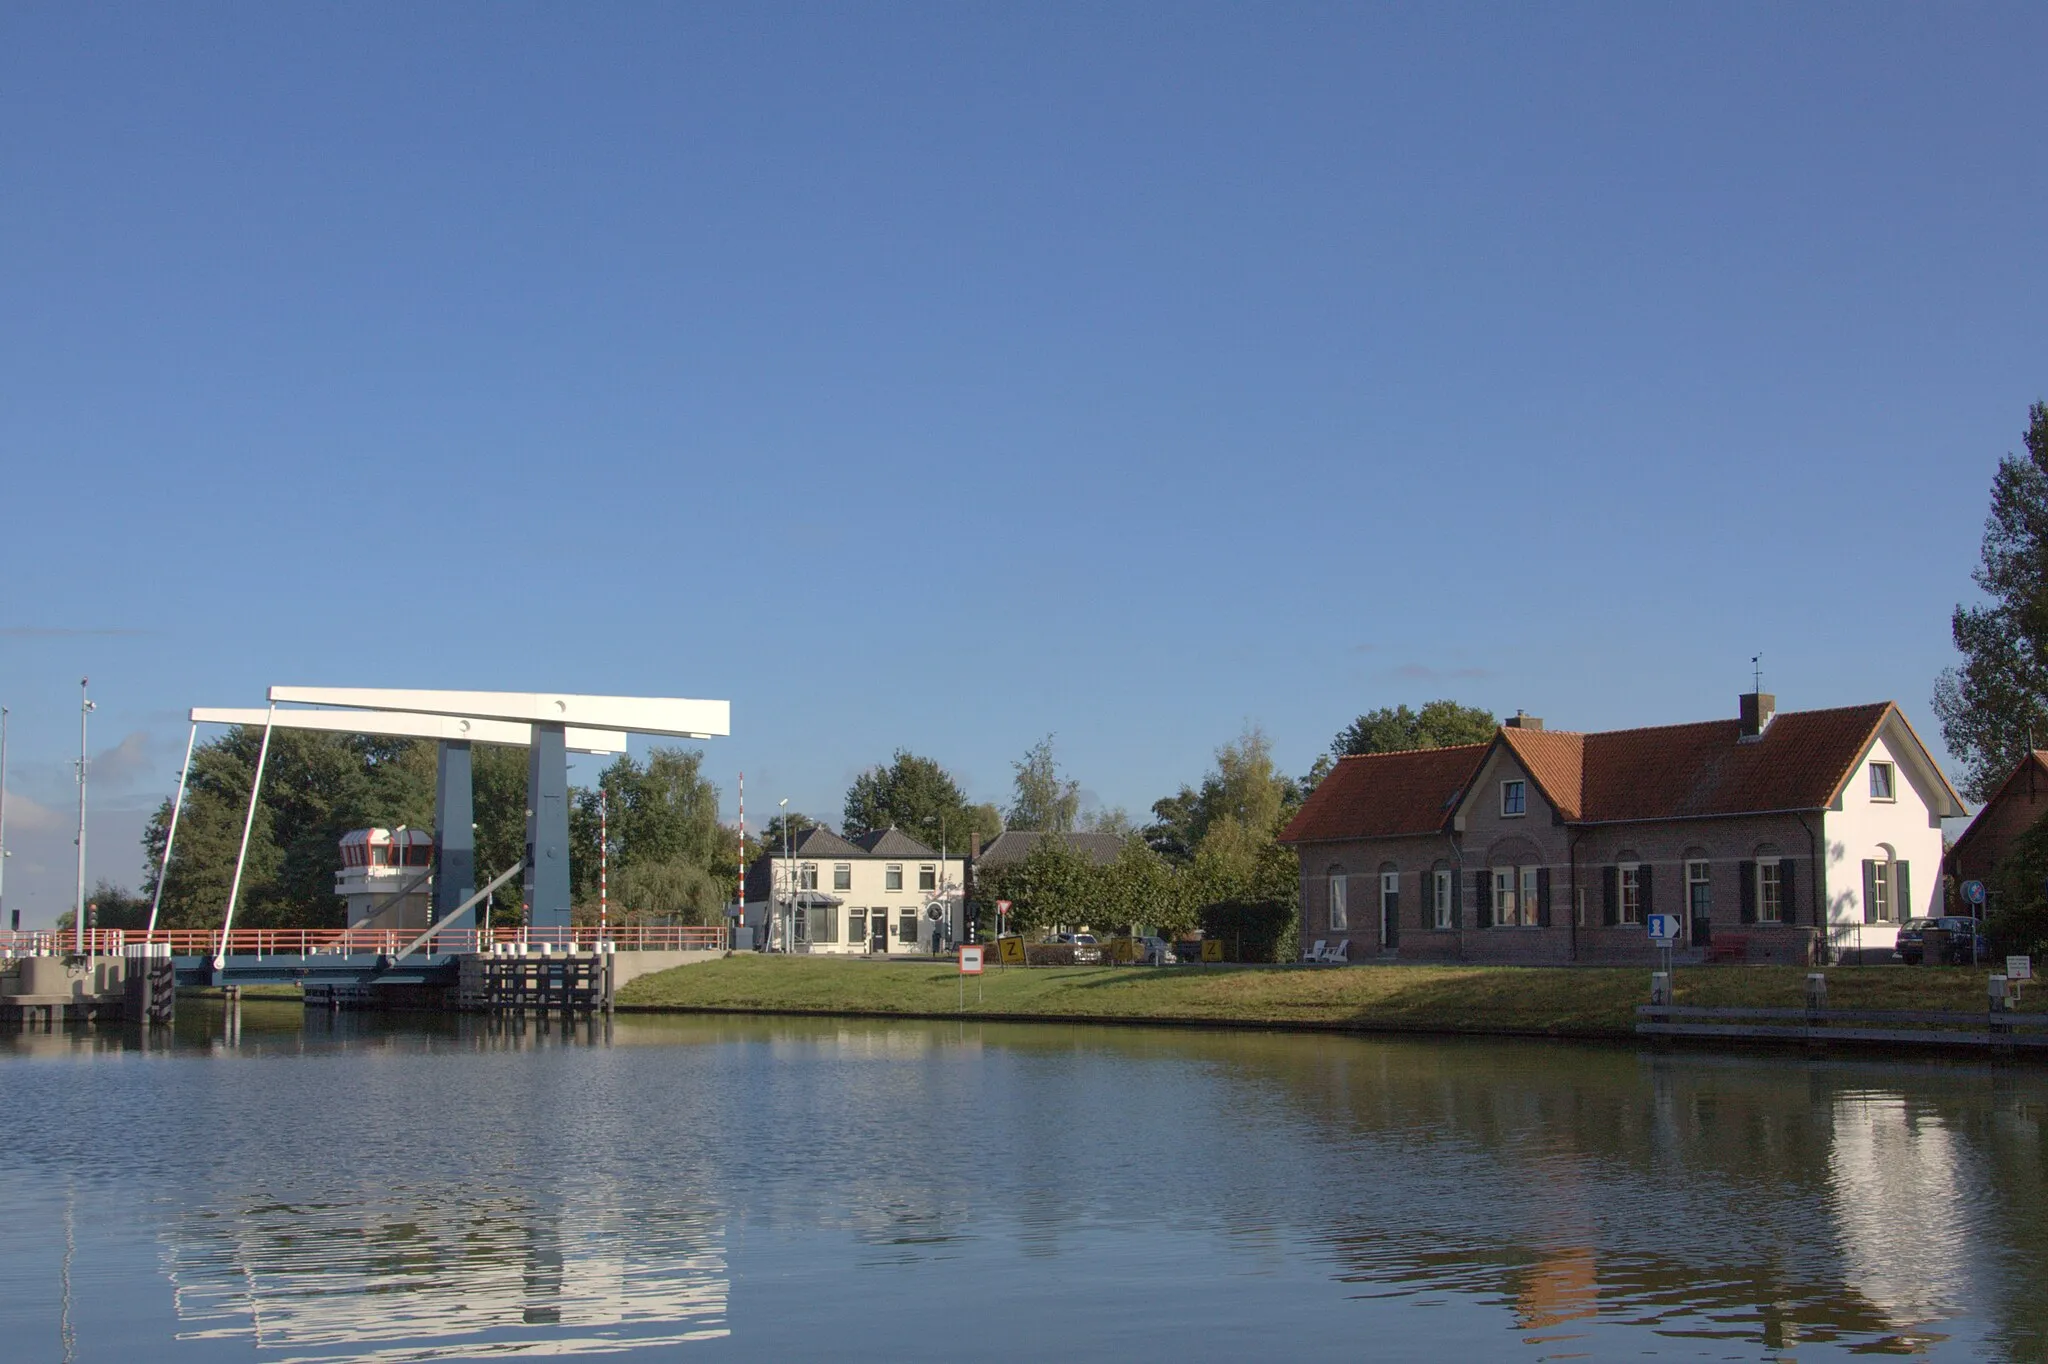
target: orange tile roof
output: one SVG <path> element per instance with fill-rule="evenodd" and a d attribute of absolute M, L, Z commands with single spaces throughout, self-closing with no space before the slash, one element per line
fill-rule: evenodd
<path fill-rule="evenodd" d="M 1447 825 L 1455 802 L 1476 771 L 1489 745 L 1470 745 L 1342 757 L 1280 834 L 1281 843 L 1433 833 Z"/>
<path fill-rule="evenodd" d="M 1893 706 L 1880 704 L 1777 714 L 1757 741 L 1742 743 L 1736 719 L 1588 734 L 1503 727 L 1495 741 L 1509 749 L 1567 821 L 1588 823 L 1654 820 L 1823 808 L 1831 803 Z M 1446 797 L 1462 791 L 1478 770 L 1488 745 L 1344 758 L 1304 804 L 1281 837 L 1288 842 L 1428 833 L 1444 826 L 1452 811 Z"/>

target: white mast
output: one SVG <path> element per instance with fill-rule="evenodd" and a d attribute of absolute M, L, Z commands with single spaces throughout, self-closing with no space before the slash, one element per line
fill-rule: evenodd
<path fill-rule="evenodd" d="M 0 911 L 4 911 L 4 873 L 7 854 L 5 848 L 5 801 L 6 779 L 6 718 L 9 712 L 4 706 L 0 706 Z"/>
<path fill-rule="evenodd" d="M 81 956 L 85 952 L 86 884 L 86 816 L 88 765 L 87 752 L 87 718 L 96 707 L 87 694 L 90 678 L 81 678 L 81 721 L 78 772 L 77 877 L 74 928 L 74 947 Z"/>

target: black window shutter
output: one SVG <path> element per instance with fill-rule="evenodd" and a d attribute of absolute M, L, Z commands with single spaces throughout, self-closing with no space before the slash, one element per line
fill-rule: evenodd
<path fill-rule="evenodd" d="M 1638 921 L 1646 924 L 1650 915 L 1654 912 L 1653 891 L 1654 880 L 1652 863 L 1644 862 L 1638 866 L 1640 916 Z"/>
<path fill-rule="evenodd" d="M 1619 867 L 1610 865 L 1603 868 L 1603 923 L 1607 926 L 1616 926 L 1619 921 Z"/>
<path fill-rule="evenodd" d="M 1895 920 L 1901 921 L 1914 916 L 1910 888 L 1910 864 L 1905 860 L 1894 861 L 1894 888 L 1896 897 L 1893 916 Z"/>
<path fill-rule="evenodd" d="M 1449 908 L 1450 912 L 1449 923 L 1452 930 L 1461 929 L 1463 920 L 1462 909 L 1463 884 L 1455 869 L 1445 872 L 1448 882 Z"/>
<path fill-rule="evenodd" d="M 1862 862 L 1863 880 L 1863 921 L 1867 924 L 1876 924 L 1876 888 L 1879 865 L 1876 861 L 1867 859 Z"/>
<path fill-rule="evenodd" d="M 1473 881 L 1475 896 L 1475 925 L 1480 928 L 1488 928 L 1492 926 L 1492 903 L 1490 891 L 1490 872 L 1483 868 L 1474 873 Z"/>
<path fill-rule="evenodd" d="M 1757 920 L 1757 864 L 1753 861 L 1743 861 L 1738 863 L 1738 872 L 1740 887 L 1740 921 L 1745 924 L 1754 924 Z"/>
<path fill-rule="evenodd" d="M 1540 867 L 1537 872 L 1537 895 L 1538 899 L 1537 922 L 1540 927 L 1549 928 L 1552 922 L 1551 870 L 1547 867 Z"/>
<path fill-rule="evenodd" d="M 1795 864 L 1791 859 L 1782 859 L 1779 864 L 1781 899 L 1781 920 L 1788 925 L 1798 923 L 1796 889 Z"/>
<path fill-rule="evenodd" d="M 1400 926 L 1399 913 L 1400 895 L 1398 888 L 1390 893 L 1383 892 L 1383 931 L 1386 944 L 1391 947 L 1398 946 L 1400 938 Z"/>

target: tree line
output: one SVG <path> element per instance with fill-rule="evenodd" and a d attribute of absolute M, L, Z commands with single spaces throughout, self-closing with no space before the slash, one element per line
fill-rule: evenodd
<path fill-rule="evenodd" d="M 1976 604 L 1958 604 L 1951 615 L 1951 638 L 1962 662 L 1942 672 L 1932 700 L 1948 751 L 1963 767 L 1958 789 L 1972 801 L 1986 801 L 2030 750 L 2048 744 L 2048 402 L 2031 405 L 2021 453 L 2007 453 L 1995 471 L 1978 565 L 1971 577 L 1983 596 Z M 1991 880 L 1987 928 L 1996 954 L 2048 951 L 2048 817 L 2014 840 Z"/>
<path fill-rule="evenodd" d="M 1061 925 L 1225 933 L 1250 957 L 1290 954 L 1298 872 L 1294 854 L 1274 840 L 1336 756 L 1489 738 L 1495 722 L 1486 711 L 1442 701 L 1368 712 L 1344 728 L 1309 774 L 1297 779 L 1278 771 L 1267 736 L 1254 727 L 1219 748 L 1205 777 L 1155 802 L 1141 827 L 1122 809 L 1083 810 L 1080 783 L 1062 768 L 1049 734 L 1014 761 L 1009 803 L 975 802 L 937 760 L 904 750 L 856 777 L 844 796 L 840 832 L 852 839 L 893 826 L 948 854 L 965 854 L 1009 829 L 1045 833 L 1026 858 L 981 876 L 976 907 L 986 916 L 996 898 L 1011 900 L 1017 927 L 1035 932 Z M 436 753 L 433 742 L 275 729 L 250 837 L 236 922 L 253 927 L 340 927 L 346 905 L 333 891 L 341 836 L 363 827 L 433 827 Z M 572 914 L 582 922 L 597 915 L 600 812 L 609 846 L 610 913 L 617 922 L 718 923 L 741 864 L 818 822 L 794 811 L 746 840 L 719 820 L 719 795 L 696 750 L 656 746 L 644 761 L 621 755 L 602 770 L 595 785 L 571 793 Z M 161 927 L 217 927 L 226 904 L 260 742 L 261 728 L 237 727 L 195 748 L 159 917 Z M 525 853 L 527 754 L 523 749 L 476 745 L 472 751 L 478 880 L 513 866 Z M 93 895 L 101 927 L 139 927 L 146 918 L 172 814 L 168 798 L 149 821 L 142 841 L 151 871 L 138 896 L 102 882 Z M 1100 865 L 1065 837 L 1082 831 L 1120 838 L 1116 858 Z"/>

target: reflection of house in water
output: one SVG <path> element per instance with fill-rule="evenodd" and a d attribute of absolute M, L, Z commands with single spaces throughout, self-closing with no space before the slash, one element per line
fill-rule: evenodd
<path fill-rule="evenodd" d="M 1517 1319 L 1522 1329 L 1532 1331 L 1549 1330 L 1569 1322 L 1595 1316 L 1598 1310 L 1597 1272 L 1591 1246 L 1574 1246 L 1548 1251 L 1526 1272 L 1516 1296 Z"/>
<path fill-rule="evenodd" d="M 1895 1093 L 1849 1093 L 1835 1099 L 1829 1173 L 1836 1194 L 1831 1201 L 1846 1279 L 1896 1326 L 1910 1326 L 1938 1320 L 1962 1308 L 1971 1282 L 1967 1205 L 1970 1185 L 1958 1140 L 1946 1122 L 1934 1112 L 1917 1112 Z"/>
<path fill-rule="evenodd" d="M 166 1254 L 183 1339 L 245 1340 L 285 1361 L 598 1354 L 726 1337 L 728 1290 L 722 1226 L 703 1214 L 647 1212 L 573 1201 L 545 1209 L 524 1196 L 479 1194 L 472 1202 L 421 1205 L 366 1192 L 363 1200 L 330 1207 L 276 1204 L 252 1207 L 232 1217 L 191 1212 L 173 1228 Z"/>

